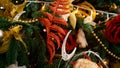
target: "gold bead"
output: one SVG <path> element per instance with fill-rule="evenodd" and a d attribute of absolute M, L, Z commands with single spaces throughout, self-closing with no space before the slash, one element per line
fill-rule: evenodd
<path fill-rule="evenodd" d="M 112 56 L 115 57 L 115 54 Z"/>
<path fill-rule="evenodd" d="M 108 51 L 110 50 L 106 49 L 107 52 L 110 52 Z"/>
<path fill-rule="evenodd" d="M 27 21 L 23 22 L 25 23 L 29 22 Z"/>
<path fill-rule="evenodd" d="M 29 20 L 29 24 L 30 23 L 33 21 Z"/>
<path fill-rule="evenodd" d="M 94 31 L 91 32 L 94 33 Z"/>
<path fill-rule="evenodd" d="M 34 18 L 32 21 L 33 22 L 35 22 Z"/>
<path fill-rule="evenodd" d="M 117 59 L 119 58 L 118 56 Z"/>
<path fill-rule="evenodd" d="M 103 45 L 105 44 L 102 44 L 101 40 L 99 43 Z"/>
<path fill-rule="evenodd" d="M 26 23 L 24 22 L 26 21 L 22 20 L 23 23 Z"/>
<path fill-rule="evenodd" d="M 109 54 L 112 54 L 110 53 L 112 52 L 108 51 Z"/>
<path fill-rule="evenodd" d="M 113 53 L 110 54 L 113 56 Z"/>
<path fill-rule="evenodd" d="M 104 47 L 106 45 L 102 44 L 100 45 Z"/>
<path fill-rule="evenodd" d="M 100 41 L 99 37 L 98 40 L 97 38 L 98 42 Z"/>
<path fill-rule="evenodd" d="M 35 21 L 38 21 L 38 19 L 35 19 Z"/>
<path fill-rule="evenodd" d="M 94 37 L 97 39 L 98 39 L 98 36 Z"/>
<path fill-rule="evenodd" d="M 104 47 L 105 51 L 107 48 L 108 47 Z"/>
<path fill-rule="evenodd" d="M 116 55 L 115 58 L 118 58 Z"/>
<path fill-rule="evenodd" d="M 21 20 L 18 20 L 18 22 L 21 22 Z"/>
<path fill-rule="evenodd" d="M 97 36 L 95 35 L 97 34 L 93 33 L 94 36 Z"/>

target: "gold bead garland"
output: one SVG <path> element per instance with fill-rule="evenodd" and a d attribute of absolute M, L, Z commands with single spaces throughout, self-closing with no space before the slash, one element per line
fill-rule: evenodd
<path fill-rule="evenodd" d="M 17 20 L 17 22 L 28 23 L 32 23 L 38 21 L 38 19 L 33 19 L 31 20 Z"/>
<path fill-rule="evenodd" d="M 92 31 L 93 36 L 95 37 L 101 46 L 105 49 L 107 53 L 111 55 L 113 57 L 119 60 L 120 60 L 120 57 L 116 56 L 115 54 L 108 50 L 106 46 L 105 47 L 105 43 L 104 45 L 103 43 L 98 37 L 95 33 L 96 32 Z"/>
<path fill-rule="evenodd" d="M 20 22 L 28 24 L 33 23 L 39 20 L 37 19 L 31 19 L 29 20 L 16 20 L 13 22 Z M 10 20 L 7 21 L 14 21 L 12 20 L 8 19 Z"/>

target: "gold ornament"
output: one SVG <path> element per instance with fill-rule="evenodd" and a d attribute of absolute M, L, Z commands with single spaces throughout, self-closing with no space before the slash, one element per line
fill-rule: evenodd
<path fill-rule="evenodd" d="M 73 28 L 74 30 L 76 26 L 77 19 L 74 12 L 71 12 L 69 17 L 70 23 L 70 24 Z"/>
<path fill-rule="evenodd" d="M 117 9 L 117 5 L 114 3 L 110 6 L 110 10 L 116 10 Z"/>
<path fill-rule="evenodd" d="M 92 13 L 92 20 L 94 20 L 96 16 L 96 10 L 95 9 L 89 2 L 85 1 L 77 5 L 81 7 L 80 9 L 79 7 L 78 13 L 84 15 L 86 16 L 84 17 L 90 16 Z"/>
<path fill-rule="evenodd" d="M 21 27 L 23 26 L 19 25 L 17 26 L 16 26 L 12 28 L 9 29 L 9 31 L 4 31 L 4 36 L 2 40 L 3 42 L 2 46 L 0 46 L 0 54 L 3 53 L 7 52 L 11 38 L 13 37 L 17 40 L 21 42 L 24 46 L 27 51 L 27 46 L 26 45 L 19 34 L 19 31 L 23 28 Z"/>
<path fill-rule="evenodd" d="M 4 9 L 5 10 L 0 10 L 0 16 L 6 17 L 12 19 L 13 19 L 15 15 L 23 11 L 24 7 L 25 8 L 26 3 L 25 0 L 22 4 L 16 5 L 9 0 L 1 0 L 0 3 L 0 7 L 3 7 Z"/>

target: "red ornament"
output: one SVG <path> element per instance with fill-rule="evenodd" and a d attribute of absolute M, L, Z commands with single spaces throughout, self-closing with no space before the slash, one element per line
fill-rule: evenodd
<path fill-rule="evenodd" d="M 106 38 L 111 42 L 114 43 L 120 43 L 120 15 L 119 15 L 114 18 L 110 20 L 106 23 L 106 26 L 105 33 L 104 33 Z"/>

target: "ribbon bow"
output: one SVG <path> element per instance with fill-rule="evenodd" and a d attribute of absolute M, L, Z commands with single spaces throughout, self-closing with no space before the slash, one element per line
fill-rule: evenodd
<path fill-rule="evenodd" d="M 0 48 L 0 53 L 4 53 L 7 52 L 11 38 L 13 37 L 17 40 L 20 41 L 24 46 L 26 50 L 27 48 L 27 47 L 25 43 L 22 39 L 20 35 L 19 34 L 19 33 L 22 28 L 22 26 L 20 25 L 16 26 L 15 26 L 9 29 L 9 31 L 4 31 L 4 36 L 2 40 L 3 42 L 2 46 Z"/>

